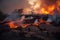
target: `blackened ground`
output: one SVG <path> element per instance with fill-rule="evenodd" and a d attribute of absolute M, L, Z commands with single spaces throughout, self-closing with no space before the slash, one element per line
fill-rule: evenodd
<path fill-rule="evenodd" d="M 20 27 L 16 29 L 10 29 L 9 26 L 0 24 L 0 40 L 60 40 L 60 27 L 56 27 L 52 25 L 50 25 L 42 24 L 37 27 L 35 26 L 31 26 L 33 25 L 26 27 L 28 28 L 22 28 Z"/>

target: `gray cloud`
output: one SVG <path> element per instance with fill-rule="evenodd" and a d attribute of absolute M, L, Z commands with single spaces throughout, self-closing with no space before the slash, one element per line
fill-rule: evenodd
<path fill-rule="evenodd" d="M 1 5 L 0 9 L 4 12 L 7 13 L 13 11 L 15 9 L 23 8 L 24 7 L 28 6 L 27 1 L 25 0 L 0 0 L 0 5 L 1 3 L 0 7 Z"/>

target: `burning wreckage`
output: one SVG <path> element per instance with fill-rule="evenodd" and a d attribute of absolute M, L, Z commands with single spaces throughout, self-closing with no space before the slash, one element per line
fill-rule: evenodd
<path fill-rule="evenodd" d="M 28 7 L 26 7 L 22 9 L 17 9 L 9 15 L 8 16 L 2 23 L 7 22 L 7 23 L 9 26 L 14 28 L 15 27 L 21 26 L 25 28 L 26 27 L 30 25 L 33 25 L 38 26 L 42 23 L 51 24 L 55 25 L 60 24 L 60 1 L 58 0 L 57 1 L 53 0 L 54 1 L 50 0 L 52 1 L 48 0 L 44 1 L 45 0 L 41 1 L 43 0 L 27 0 L 27 1 L 30 6 Z"/>
<path fill-rule="evenodd" d="M 31 14 L 25 14 L 23 13 L 23 9 L 19 9 L 12 12 L 12 13 L 5 18 L 5 21 L 4 19 L 2 23 L 7 22 L 5 23 L 11 27 L 9 28 L 15 28 L 20 27 L 20 26 L 24 28 L 30 25 L 38 26 L 43 23 L 48 24 L 46 25 L 50 24 L 55 25 L 59 25 L 60 21 L 60 15 L 58 13 L 58 15 L 56 14 L 52 15 L 48 14 L 44 15 L 46 14 L 34 14 L 34 12 L 31 12 Z"/>

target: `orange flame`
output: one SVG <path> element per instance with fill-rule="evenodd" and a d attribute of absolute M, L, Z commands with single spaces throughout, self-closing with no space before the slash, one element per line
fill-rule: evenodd
<path fill-rule="evenodd" d="M 31 9 L 27 7 L 25 9 L 24 7 L 23 14 L 31 14 Z"/>
<path fill-rule="evenodd" d="M 49 14 L 53 12 L 55 8 L 55 5 L 51 5 L 49 6 L 45 6 L 48 8 L 42 8 L 40 9 L 40 13 L 45 14 Z"/>
<path fill-rule="evenodd" d="M 42 12 L 40 13 L 46 14 L 50 13 L 44 9 L 46 8 L 42 8 L 40 11 Z"/>
<path fill-rule="evenodd" d="M 60 0 L 58 0 L 57 3 L 57 9 L 60 13 Z"/>
<path fill-rule="evenodd" d="M 27 0 L 28 2 L 31 6 L 31 10 L 35 10 L 39 8 L 40 8 L 41 2 L 40 0 Z"/>
<path fill-rule="evenodd" d="M 10 22 L 7 24 L 11 27 L 9 28 L 17 28 L 17 26 L 13 23 L 15 22 Z"/>
<path fill-rule="evenodd" d="M 44 4 L 42 0 L 28 0 L 29 5 L 30 4 L 32 9 L 29 9 L 32 11 L 33 9 L 33 12 L 39 14 L 37 13 L 42 14 L 49 14 L 53 13 L 53 12 L 55 9 L 55 4 L 50 5 Z M 60 5 L 60 2 L 58 2 L 58 5 Z M 59 7 L 58 10 L 60 9 Z M 43 5 L 43 6 L 42 7 L 42 5 Z M 29 14 L 29 13 L 28 12 L 28 14 Z"/>
<path fill-rule="evenodd" d="M 55 4 L 51 4 L 49 5 L 42 3 L 42 0 L 28 0 L 28 2 L 30 5 L 30 7 L 28 7 L 24 8 L 23 13 L 24 14 L 31 14 L 31 11 L 35 12 L 33 13 L 36 14 L 34 13 L 39 14 L 51 14 L 49 15 L 53 14 L 54 10 L 56 10 L 60 12 L 60 0 L 57 0 Z M 8 25 L 11 27 L 9 28 L 17 28 L 19 26 L 23 26 L 21 27 L 25 28 L 31 24 L 28 24 L 22 24 L 18 25 L 11 21 L 10 23 L 9 21 Z M 38 21 L 40 22 L 34 23 L 31 25 L 38 25 L 46 21 L 42 20 Z M 23 19 L 24 21 L 24 16 L 23 18 L 18 22 L 22 22 Z M 42 7 L 42 5 L 43 5 L 43 6 Z M 17 19 L 17 21 L 18 21 L 18 20 Z"/>

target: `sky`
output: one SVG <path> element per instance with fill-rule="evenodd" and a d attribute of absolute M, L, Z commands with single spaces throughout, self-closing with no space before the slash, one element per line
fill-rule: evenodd
<path fill-rule="evenodd" d="M 11 12 L 15 9 L 18 9 L 23 8 L 28 6 L 28 2 L 25 0 L 0 0 L 0 11 L 1 9 L 4 13 L 8 13 Z"/>

